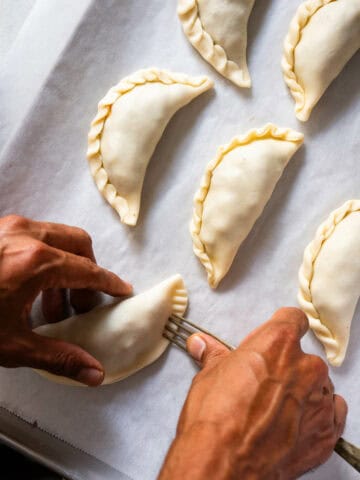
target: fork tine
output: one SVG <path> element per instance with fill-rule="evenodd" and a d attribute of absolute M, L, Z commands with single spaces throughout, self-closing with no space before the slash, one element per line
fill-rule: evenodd
<path fill-rule="evenodd" d="M 179 318 L 174 316 L 174 314 L 167 320 L 173 323 L 178 327 L 182 329 L 190 335 L 191 335 L 195 332 L 194 331 L 190 329 L 185 325 L 184 326 L 180 316 Z"/>
<path fill-rule="evenodd" d="M 174 337 L 167 334 L 167 332 L 163 332 L 163 336 L 172 343 L 176 345 L 180 348 L 186 352 L 187 352 L 186 346 L 180 342 L 175 338 Z"/>
<path fill-rule="evenodd" d="M 179 332 L 168 324 L 166 326 L 165 324 L 165 329 L 170 332 L 174 334 L 175 338 L 177 336 L 181 338 L 186 342 L 186 340 L 190 337 L 186 335 L 180 332 Z"/>
<path fill-rule="evenodd" d="M 193 334 L 196 333 L 201 332 L 209 335 L 221 343 L 230 350 L 234 350 L 235 348 L 207 330 L 199 326 L 192 322 L 177 314 L 173 313 L 169 318 L 163 333 L 164 337 L 184 350 L 187 351 L 186 344 L 187 339 Z"/>
<path fill-rule="evenodd" d="M 186 331 L 192 334 L 195 333 L 199 332 L 199 331 L 208 335 L 212 337 L 222 344 L 230 350 L 235 350 L 235 347 L 227 343 L 209 331 L 202 327 L 200 327 L 194 323 L 174 313 L 175 314 L 172 314 L 170 318 L 174 323 L 179 324 L 174 321 L 174 318 L 178 320 L 181 324 L 181 328 L 186 329 Z M 183 323 L 187 324 L 195 330 L 192 331 L 184 326 Z"/>

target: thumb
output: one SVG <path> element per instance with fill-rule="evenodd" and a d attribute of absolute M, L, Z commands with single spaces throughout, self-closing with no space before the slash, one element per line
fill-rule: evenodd
<path fill-rule="evenodd" d="M 29 347 L 25 353 L 26 358 L 23 359 L 23 365 L 33 368 L 45 370 L 53 374 L 67 377 L 90 386 L 96 386 L 101 384 L 104 378 L 104 371 L 102 365 L 93 357 L 79 346 L 65 342 L 64 341 L 43 336 L 32 332 L 29 337 Z"/>
<path fill-rule="evenodd" d="M 212 337 L 208 335 L 204 334 L 193 334 L 188 338 L 187 343 L 187 349 L 190 354 L 201 366 L 203 368 L 212 366 L 216 364 L 223 358 L 229 355 L 230 351 L 223 345 Z"/>

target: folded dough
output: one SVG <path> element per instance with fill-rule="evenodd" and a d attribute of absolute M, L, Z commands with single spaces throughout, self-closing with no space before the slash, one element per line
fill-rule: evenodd
<path fill-rule="evenodd" d="M 92 175 L 100 192 L 120 216 L 122 222 L 129 225 L 136 225 L 139 213 L 142 187 L 147 166 L 158 142 L 171 118 L 175 112 L 214 85 L 207 77 L 192 77 L 182 74 L 169 72 L 164 70 L 149 69 L 139 71 L 120 81 L 116 86 L 112 87 L 98 105 L 98 112 L 92 123 L 88 138 L 88 148 L 87 155 Z"/>
<path fill-rule="evenodd" d="M 202 56 L 206 60 L 220 73 L 239 87 L 250 87 L 251 83 L 246 60 L 247 34 L 247 23 L 255 0 L 178 0 L 178 13 L 185 33 L 191 43 Z"/>
<path fill-rule="evenodd" d="M 88 352 L 101 362 L 105 370 L 103 385 L 119 381 L 141 369 L 153 362 L 165 351 L 169 343 L 162 335 L 166 321 L 172 313 L 183 315 L 187 305 L 187 293 L 183 280 L 180 275 L 175 275 L 141 294 L 125 300 L 118 304 L 98 307 L 87 313 L 71 317 L 58 323 L 44 325 L 34 329 L 36 333 L 46 336 L 63 340 L 78 345 Z M 82 386 L 82 384 L 70 379 L 40 370 L 36 370 L 41 375 L 55 382 L 64 384 Z"/>
<path fill-rule="evenodd" d="M 312 110 L 330 84 L 341 71 L 345 65 L 360 47 L 360 0 L 308 0 L 300 5 L 290 25 L 289 31 L 284 43 L 284 50 L 282 65 L 284 78 L 296 103 L 295 110 L 297 118 L 302 121 L 308 120 Z"/>
<path fill-rule="evenodd" d="M 337 210 L 333 211 L 325 222 L 320 225 L 313 240 L 305 249 L 303 262 L 299 272 L 300 289 L 298 295 L 300 306 L 308 317 L 310 325 L 315 334 L 323 344 L 329 363 L 335 366 L 340 366 L 344 360 L 349 340 L 351 323 L 360 293 L 360 258 L 359 254 L 360 238 L 360 200 L 350 200 Z"/>
<path fill-rule="evenodd" d="M 262 129 L 251 130 L 242 136 L 235 137 L 228 145 L 220 147 L 214 160 L 209 163 L 199 189 L 194 198 L 194 210 L 190 228 L 194 252 L 207 271 L 209 285 L 215 289 L 228 271 L 232 263 L 238 249 L 251 230 L 256 220 L 260 216 L 274 189 L 276 184 L 289 160 L 303 142 L 303 135 L 290 129 L 280 128 L 272 124 L 267 124 Z"/>

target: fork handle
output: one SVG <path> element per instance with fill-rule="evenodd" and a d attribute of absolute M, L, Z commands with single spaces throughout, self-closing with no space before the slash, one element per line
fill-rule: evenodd
<path fill-rule="evenodd" d="M 360 449 L 356 447 L 342 438 L 340 438 L 337 443 L 334 450 L 339 455 L 348 463 L 355 469 L 360 473 Z"/>

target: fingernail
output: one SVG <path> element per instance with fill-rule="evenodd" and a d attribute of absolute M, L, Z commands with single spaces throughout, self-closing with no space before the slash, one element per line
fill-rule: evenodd
<path fill-rule="evenodd" d="M 202 357 L 206 347 L 206 344 L 204 340 L 198 335 L 194 335 L 189 338 L 187 345 L 187 349 L 190 354 L 196 361 L 201 362 Z"/>
<path fill-rule="evenodd" d="M 96 386 L 102 383 L 104 377 L 104 373 L 101 371 L 97 369 L 93 368 L 84 368 L 82 369 L 81 369 L 76 378 L 76 380 L 87 385 L 92 386 Z"/>

